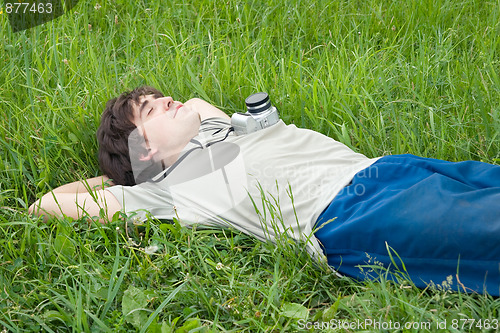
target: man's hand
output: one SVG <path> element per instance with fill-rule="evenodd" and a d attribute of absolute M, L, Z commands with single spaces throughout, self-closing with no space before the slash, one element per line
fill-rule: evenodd
<path fill-rule="evenodd" d="M 228 115 L 221 110 L 207 102 L 201 99 L 197 98 L 193 98 L 185 102 L 184 105 L 191 107 L 194 111 L 198 112 L 200 117 L 200 121 L 210 118 L 217 117 L 221 118 L 230 119 Z"/>

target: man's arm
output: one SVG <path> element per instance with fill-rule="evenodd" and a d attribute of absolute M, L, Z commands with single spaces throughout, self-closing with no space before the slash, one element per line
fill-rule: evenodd
<path fill-rule="evenodd" d="M 101 176 L 82 181 L 75 182 L 61 186 L 47 193 L 29 207 L 29 213 L 44 217 L 46 221 L 49 216 L 54 216 L 65 215 L 76 219 L 85 216 L 91 217 L 100 215 L 102 209 L 105 213 L 105 217 L 110 218 L 121 209 L 121 205 L 112 194 L 104 189 L 108 185 L 112 185 L 107 177 Z M 100 222 L 106 222 L 107 218 L 100 218 Z"/>
<path fill-rule="evenodd" d="M 205 119 L 216 117 L 230 119 L 228 115 L 221 110 L 207 102 L 201 99 L 197 98 L 193 98 L 185 102 L 184 105 L 192 107 L 200 116 L 200 120 L 202 121 Z"/>
<path fill-rule="evenodd" d="M 102 189 L 108 186 L 113 186 L 114 184 L 106 175 L 96 177 L 87 179 L 83 181 L 77 181 L 63 185 L 51 191 L 57 193 L 85 193 L 89 190 L 95 190 Z"/>

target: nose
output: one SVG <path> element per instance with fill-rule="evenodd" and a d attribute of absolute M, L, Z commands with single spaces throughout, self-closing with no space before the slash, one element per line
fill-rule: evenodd
<path fill-rule="evenodd" d="M 164 97 L 163 97 L 159 99 L 158 100 L 164 105 L 167 110 L 173 105 L 174 101 L 172 97 L 168 96 Z"/>

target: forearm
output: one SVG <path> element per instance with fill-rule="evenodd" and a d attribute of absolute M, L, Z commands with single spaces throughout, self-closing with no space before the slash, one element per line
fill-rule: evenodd
<path fill-rule="evenodd" d="M 43 195 L 43 196 L 32 204 L 29 208 L 29 213 L 39 216 L 43 216 L 46 221 L 48 216 L 55 216 L 68 215 L 77 218 L 80 214 L 82 210 L 78 198 L 78 194 L 82 194 L 82 192 L 78 193 L 64 192 L 66 190 L 73 188 L 73 183 L 64 185 L 63 192 L 56 192 L 56 189 Z M 73 207 L 74 214 L 69 214 L 64 210 L 69 206 Z"/>
<path fill-rule="evenodd" d="M 112 186 L 113 184 L 107 176 L 100 176 L 91 178 L 81 181 L 77 181 L 60 186 L 52 190 L 51 192 L 56 193 L 86 193 L 90 190 L 96 190 L 104 188 L 108 186 Z"/>
<path fill-rule="evenodd" d="M 102 208 L 109 217 L 115 212 L 121 208 L 119 204 L 112 194 L 103 190 L 106 187 L 113 185 L 107 176 L 100 176 L 81 181 L 78 181 L 61 186 L 47 193 L 32 204 L 29 208 L 29 213 L 44 217 L 46 221 L 48 216 L 55 216 L 64 215 L 76 218 L 86 215 L 93 216 L 100 215 Z"/>
<path fill-rule="evenodd" d="M 100 222 L 105 222 L 112 217 L 115 212 L 122 208 L 114 196 L 109 192 L 101 189 L 89 192 L 72 193 L 61 192 L 57 193 L 53 191 L 47 193 L 29 207 L 29 213 L 39 216 L 43 216 L 46 221 L 49 216 L 58 216 L 65 215 L 77 219 L 86 216 L 90 217 L 99 216 Z M 104 216 L 100 215 L 104 212 Z"/>

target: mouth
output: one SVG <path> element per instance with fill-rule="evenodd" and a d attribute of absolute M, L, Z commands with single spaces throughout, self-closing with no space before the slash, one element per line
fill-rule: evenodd
<path fill-rule="evenodd" d="M 181 104 L 177 106 L 175 110 L 175 112 L 173 118 L 175 118 L 180 108 L 184 106 Z"/>

